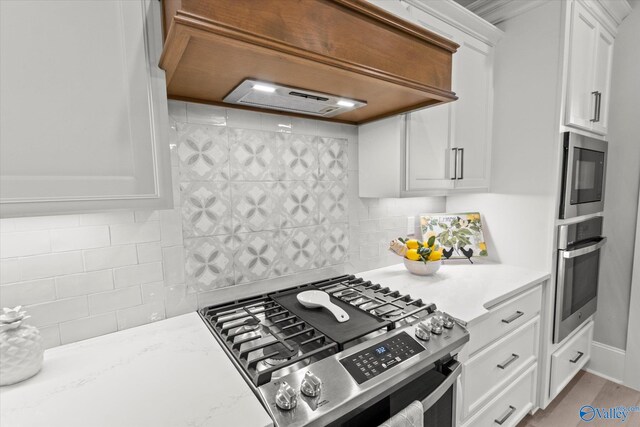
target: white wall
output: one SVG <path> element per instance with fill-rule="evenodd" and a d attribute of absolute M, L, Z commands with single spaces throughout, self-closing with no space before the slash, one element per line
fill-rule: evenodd
<path fill-rule="evenodd" d="M 603 252 L 598 303 L 594 333 L 594 340 L 621 349 L 626 349 L 626 342 L 636 222 L 638 194 L 640 181 L 640 48 L 637 44 L 640 40 L 640 8 L 635 2 L 635 7 L 622 23 L 615 41 L 614 49 L 610 109 L 608 166 L 605 196 L 605 211 L 604 234 L 609 238 L 608 243 Z"/>

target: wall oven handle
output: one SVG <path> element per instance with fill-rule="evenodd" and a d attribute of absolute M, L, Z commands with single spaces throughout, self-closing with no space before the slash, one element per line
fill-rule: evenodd
<path fill-rule="evenodd" d="M 607 238 L 603 236 L 598 242 L 593 245 L 578 249 L 569 251 L 561 251 L 562 257 L 568 259 L 573 258 L 587 254 L 598 250 L 604 246 L 607 242 Z"/>
<path fill-rule="evenodd" d="M 438 402 L 451 386 L 455 383 L 457 379 L 460 375 L 462 370 L 462 364 L 454 360 L 451 366 L 455 366 L 445 380 L 428 396 L 420 403 L 422 403 L 424 412 L 431 408 L 434 404 Z"/>
<path fill-rule="evenodd" d="M 509 405 L 509 408 L 507 412 L 499 419 L 496 419 L 493 421 L 499 425 L 505 424 L 503 423 L 515 412 L 516 408 L 513 406 Z"/>

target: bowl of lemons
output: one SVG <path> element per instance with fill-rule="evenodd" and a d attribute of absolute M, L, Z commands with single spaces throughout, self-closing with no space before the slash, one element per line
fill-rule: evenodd
<path fill-rule="evenodd" d="M 398 255 L 403 257 L 404 267 L 413 274 L 424 276 L 431 275 L 437 272 L 441 266 L 442 249 L 435 245 L 435 237 L 433 236 L 426 241 L 421 241 L 414 239 L 409 239 L 399 238 L 392 241 L 389 249 Z"/>

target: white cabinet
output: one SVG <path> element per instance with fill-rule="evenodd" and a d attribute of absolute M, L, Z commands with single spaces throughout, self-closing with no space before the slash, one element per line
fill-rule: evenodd
<path fill-rule="evenodd" d="M 406 10 L 391 2 L 376 3 L 401 16 L 454 41 L 461 46 L 453 56 L 452 87 L 459 99 L 451 103 L 408 113 L 402 118 L 381 121 L 362 125 L 359 129 L 359 188 L 361 197 L 410 197 L 422 195 L 446 195 L 461 191 L 485 191 L 489 188 L 493 94 L 493 45 L 500 36 L 500 31 L 486 22 L 473 24 L 484 26 L 484 30 L 490 32 L 493 40 L 481 39 L 469 35 L 462 23 L 455 23 L 451 18 L 446 21 L 426 4 L 415 2 L 410 4 L 421 5 L 422 9 L 410 7 Z M 447 12 L 456 12 L 459 6 L 448 2 L 432 3 L 433 7 L 448 7 Z M 395 127 L 395 133 L 383 128 L 387 125 Z M 469 17 L 463 12 L 461 16 Z"/>
<path fill-rule="evenodd" d="M 171 202 L 171 175 L 168 141 L 167 107 L 164 74 L 157 66 L 161 45 L 161 20 L 159 3 L 153 0 L 84 2 L 72 1 L 45 2 L 4 0 L 0 3 L 1 13 L 0 82 L 1 100 L 0 127 L 0 216 L 24 216 L 108 209 L 169 207 Z"/>
<path fill-rule="evenodd" d="M 574 1 L 572 5 L 570 34 L 569 36 L 568 77 L 566 99 L 565 124 L 573 127 L 603 135 L 607 133 L 609 98 L 613 49 L 614 38 L 587 8 L 580 1 Z"/>

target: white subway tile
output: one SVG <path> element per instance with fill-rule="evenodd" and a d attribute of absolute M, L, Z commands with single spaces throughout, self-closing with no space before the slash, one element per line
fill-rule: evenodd
<path fill-rule="evenodd" d="M 34 256 L 26 258 L 20 258 L 19 261 L 20 276 L 23 280 L 27 280 L 57 276 L 82 272 L 83 268 L 82 252 L 65 252 Z"/>
<path fill-rule="evenodd" d="M 10 259 L 4 260 L 0 260 L 0 284 L 12 283 L 20 280 L 19 267 L 18 259 Z"/>
<path fill-rule="evenodd" d="M 46 327 L 40 327 L 39 329 L 42 339 L 43 347 L 45 350 L 54 347 L 59 346 L 61 343 L 59 329 L 58 325 L 53 325 Z"/>
<path fill-rule="evenodd" d="M 188 123 L 221 126 L 225 126 L 227 123 L 227 113 L 224 108 L 206 105 L 190 103 L 187 103 L 186 108 L 186 118 Z"/>
<path fill-rule="evenodd" d="M 117 311 L 118 325 L 118 329 L 121 330 L 165 319 L 165 309 L 162 301 L 154 301 L 149 303 L 134 307 Z"/>
<path fill-rule="evenodd" d="M 187 288 L 184 284 L 179 285 L 167 286 L 164 291 L 165 295 L 165 309 L 167 317 L 171 317 L 192 312 L 197 310 L 197 294 L 187 292 Z"/>
<path fill-rule="evenodd" d="M 291 132 L 295 134 L 312 135 L 317 135 L 317 121 L 315 120 L 303 118 L 291 117 Z"/>
<path fill-rule="evenodd" d="M 152 301 L 161 301 L 165 299 L 164 290 L 164 282 L 158 282 L 156 283 L 149 283 L 141 285 L 142 295 L 142 299 L 145 304 Z"/>
<path fill-rule="evenodd" d="M 143 211 L 135 211 L 135 222 L 159 221 L 159 211 L 155 210 L 145 210 Z"/>
<path fill-rule="evenodd" d="M 164 280 L 165 284 L 170 285 L 180 284 L 185 282 L 185 268 L 184 249 L 182 245 L 180 246 L 176 246 L 163 248 L 163 260 Z"/>
<path fill-rule="evenodd" d="M 114 279 L 115 287 L 118 288 L 133 286 L 146 283 L 158 282 L 163 280 L 162 262 L 156 262 L 123 267 L 114 269 Z"/>
<path fill-rule="evenodd" d="M 143 243 L 156 241 L 160 241 L 160 227 L 159 222 L 155 221 L 150 222 L 129 224 L 118 224 L 110 226 L 111 236 L 111 245 L 117 245 L 135 243 Z"/>
<path fill-rule="evenodd" d="M 379 255 L 379 248 L 378 244 L 367 244 L 363 246 L 360 246 L 360 258 L 363 259 L 367 259 L 380 256 Z"/>
<path fill-rule="evenodd" d="M 174 120 L 178 122 L 187 122 L 186 109 L 186 103 L 181 101 L 169 100 L 168 103 L 168 112 L 170 117 Z"/>
<path fill-rule="evenodd" d="M 25 307 L 26 312 L 31 315 L 30 321 L 37 326 L 55 324 L 88 316 L 88 311 L 87 298 L 83 296 L 73 298 L 65 299 L 33 305 L 29 305 Z"/>
<path fill-rule="evenodd" d="M 349 142 L 348 145 L 348 170 L 356 173 L 359 169 L 358 162 L 358 143 L 353 143 Z"/>
<path fill-rule="evenodd" d="M 113 311 L 124 308 L 140 305 L 142 302 L 141 295 L 141 291 L 139 287 L 135 286 L 97 294 L 92 294 L 88 296 L 88 300 L 89 310 L 92 315 Z"/>
<path fill-rule="evenodd" d="M 141 244 L 137 244 L 138 262 L 142 264 L 151 262 L 162 261 L 162 248 L 160 243 L 145 243 Z"/>
<path fill-rule="evenodd" d="M 274 132 L 278 132 L 291 133 L 292 129 L 292 124 L 291 117 L 286 116 L 277 114 L 261 113 L 261 129 L 265 131 Z"/>
<path fill-rule="evenodd" d="M 53 252 L 58 252 L 74 250 L 106 247 L 110 245 L 109 226 L 101 225 L 103 226 L 89 226 L 51 230 L 51 248 Z"/>
<path fill-rule="evenodd" d="M 62 344 L 66 344 L 118 331 L 117 320 L 115 312 L 111 312 L 103 314 L 84 318 L 68 322 L 60 323 L 59 327 L 60 331 L 60 339 Z"/>
<path fill-rule="evenodd" d="M 104 248 L 88 250 L 83 251 L 85 265 L 85 269 L 88 271 L 102 270 L 112 268 L 136 264 L 138 262 L 136 246 L 134 245 L 124 245 L 120 246 L 113 246 Z"/>
<path fill-rule="evenodd" d="M 126 223 L 130 223 L 134 222 L 134 215 L 132 211 L 125 211 L 121 212 L 95 213 L 87 214 L 83 214 L 79 216 L 79 221 L 81 226 L 98 225 L 106 225 Z"/>
<path fill-rule="evenodd" d="M 180 179 L 181 181 L 180 172 L 180 168 L 176 166 L 171 168 L 172 178 L 172 187 L 173 207 L 180 210 L 181 206 Z"/>
<path fill-rule="evenodd" d="M 29 256 L 47 253 L 51 251 L 51 243 L 49 231 L 30 231 L 26 232 L 13 232 L 0 234 L 0 258 L 5 258 Z"/>
<path fill-rule="evenodd" d="M 0 233 L 4 233 L 13 232 L 15 231 L 15 223 L 13 218 L 0 218 Z"/>
<path fill-rule="evenodd" d="M 182 224 L 181 210 L 175 209 L 173 210 L 166 210 L 160 211 L 161 242 L 162 247 L 179 245 L 183 245 Z"/>
<path fill-rule="evenodd" d="M 20 305 L 27 305 L 41 303 L 56 300 L 56 295 L 55 288 L 53 279 L 44 279 L 27 282 L 23 282 L 7 285 L 0 286 L 0 307 L 14 307 Z"/>
<path fill-rule="evenodd" d="M 58 298 L 65 298 L 90 294 L 112 290 L 114 287 L 112 269 L 85 273 L 57 277 L 55 281 Z"/>
<path fill-rule="evenodd" d="M 227 108 L 227 126 L 229 127 L 247 129 L 260 130 L 262 125 L 261 114 L 256 112 L 251 111 L 232 108 Z"/>
<path fill-rule="evenodd" d="M 60 228 L 65 228 L 77 226 L 79 223 L 78 215 L 60 215 L 58 216 L 26 217 L 18 218 L 14 218 L 15 227 L 16 231 L 25 231 L 42 230 Z"/>

